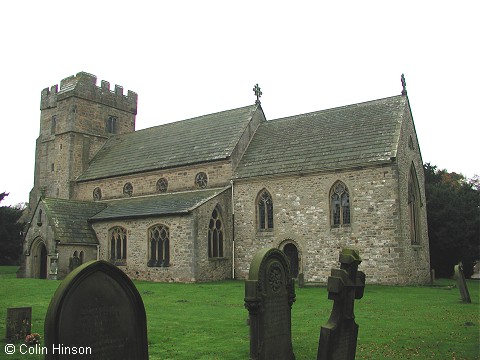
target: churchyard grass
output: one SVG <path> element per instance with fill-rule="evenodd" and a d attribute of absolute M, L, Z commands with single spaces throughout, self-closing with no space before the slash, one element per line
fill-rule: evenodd
<path fill-rule="evenodd" d="M 435 286 L 413 287 L 369 285 L 367 280 L 364 297 L 355 301 L 356 322 L 360 325 L 356 359 L 478 359 L 480 343 L 479 307 L 480 281 L 467 281 L 473 304 L 463 304 L 453 279 L 442 279 L 436 282 Z M 150 359 L 248 359 L 249 349 L 248 327 L 246 323 L 248 313 L 243 304 L 244 290 L 244 281 L 230 281 L 200 284 L 170 284 L 135 281 L 146 307 Z M 16 267 L 0 267 L 0 359 L 43 359 L 42 355 L 4 355 L 6 307 L 32 306 L 32 332 L 38 332 L 43 336 L 44 319 L 50 300 L 60 282 L 31 279 L 15 279 Z M 296 288 L 297 299 L 292 312 L 292 327 L 293 347 L 297 359 L 316 359 L 320 326 L 326 323 L 331 312 L 333 301 L 328 300 L 326 287 Z"/>

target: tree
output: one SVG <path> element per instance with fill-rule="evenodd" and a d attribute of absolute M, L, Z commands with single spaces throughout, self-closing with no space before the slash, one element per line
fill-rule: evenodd
<path fill-rule="evenodd" d="M 454 265 L 461 261 L 464 265 L 465 275 L 470 276 L 473 272 L 473 262 L 478 259 L 480 247 L 479 242 L 480 234 L 479 230 L 480 218 L 480 186 L 478 176 L 467 180 L 462 174 L 450 173 L 445 170 L 438 170 L 436 166 L 427 163 L 424 164 L 428 227 L 429 235 L 431 265 L 435 270 L 438 277 L 450 277 L 453 273 Z"/>
<path fill-rule="evenodd" d="M 23 239 L 22 234 L 24 223 L 19 221 L 25 208 L 20 205 L 16 206 L 0 206 L 0 265 L 18 265 L 22 249 L 22 243 Z M 4 192 L 0 194 L 0 203 L 9 193 Z"/>

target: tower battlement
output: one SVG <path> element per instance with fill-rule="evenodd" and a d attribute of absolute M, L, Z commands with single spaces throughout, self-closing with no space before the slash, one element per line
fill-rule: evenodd
<path fill-rule="evenodd" d="M 137 105 L 138 95 L 129 89 L 127 95 L 123 95 L 123 87 L 117 84 L 112 92 L 110 89 L 110 83 L 102 79 L 101 86 L 97 86 L 97 76 L 84 72 L 80 72 L 75 75 L 70 76 L 61 80 L 59 90 L 58 84 L 42 90 L 41 95 L 41 99 L 40 110 L 56 107 L 58 101 L 74 96 L 99 103 L 131 113 L 136 115 L 137 111 Z"/>

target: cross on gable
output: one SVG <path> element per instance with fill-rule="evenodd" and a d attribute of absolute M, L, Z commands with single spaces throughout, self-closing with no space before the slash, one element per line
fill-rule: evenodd
<path fill-rule="evenodd" d="M 406 82 L 404 74 L 402 74 L 401 77 L 401 81 L 403 89 L 402 91 L 402 95 L 406 95 L 407 93 L 406 86 Z"/>
<path fill-rule="evenodd" d="M 258 104 L 260 104 L 260 100 L 259 99 L 262 95 L 261 89 L 260 88 L 258 84 L 258 83 L 254 86 L 253 90 L 257 98 L 255 103 Z"/>

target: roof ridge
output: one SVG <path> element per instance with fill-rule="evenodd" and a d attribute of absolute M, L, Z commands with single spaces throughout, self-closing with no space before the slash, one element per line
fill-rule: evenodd
<path fill-rule="evenodd" d="M 306 116 L 311 115 L 313 116 L 323 112 L 328 112 L 328 111 L 344 109 L 346 108 L 360 105 L 365 106 L 365 105 L 381 101 L 384 101 L 389 99 L 400 98 L 405 97 L 401 95 L 394 95 L 388 97 L 356 103 L 329 108 L 314 111 L 300 114 L 292 115 L 274 119 L 268 121 L 268 123 L 275 121 L 279 121 L 288 120 L 293 118 L 297 118 Z"/>

